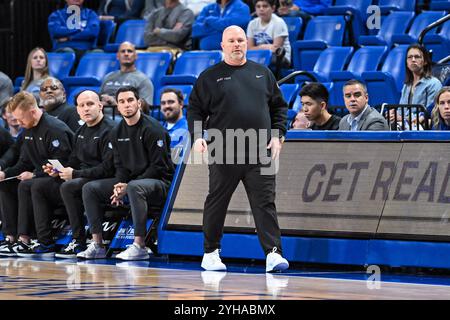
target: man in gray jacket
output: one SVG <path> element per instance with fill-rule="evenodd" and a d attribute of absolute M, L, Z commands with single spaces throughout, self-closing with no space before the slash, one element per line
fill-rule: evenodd
<path fill-rule="evenodd" d="M 357 80 L 349 80 L 344 84 L 343 91 L 345 105 L 350 114 L 343 117 L 339 124 L 339 130 L 362 131 L 390 131 L 387 122 L 379 112 L 369 106 L 368 101 L 369 98 L 365 84 Z"/>
<path fill-rule="evenodd" d="M 144 36 L 145 44 L 150 47 L 166 47 L 177 48 L 183 50 L 189 50 L 191 47 L 191 40 L 190 36 L 194 19 L 194 15 L 192 11 L 179 2 L 179 0 L 164 0 L 164 7 L 154 10 L 148 18 Z"/>

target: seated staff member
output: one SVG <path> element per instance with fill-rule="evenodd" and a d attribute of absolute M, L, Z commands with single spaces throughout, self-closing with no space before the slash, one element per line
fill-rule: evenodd
<path fill-rule="evenodd" d="M 100 101 L 100 97 L 96 92 L 89 90 L 84 90 L 75 97 L 78 115 L 85 123 L 75 134 L 74 147 L 66 167 L 59 172 L 55 170 L 50 163 L 43 166 L 44 172 L 55 178 L 32 190 L 33 203 L 36 225 L 41 226 L 38 230 L 38 239 L 39 243 L 53 244 L 50 221 L 52 211 L 58 207 L 65 206 L 68 215 L 73 237 L 73 241 L 54 256 L 61 258 L 75 258 L 76 254 L 86 249 L 86 241 L 84 217 L 84 211 L 81 194 L 83 185 L 92 180 L 105 178 L 113 175 L 112 147 L 110 143 L 109 133 L 114 124 L 112 120 L 104 116 L 102 112 L 103 107 Z M 32 256 L 40 254 L 32 249 L 21 255 Z"/>
<path fill-rule="evenodd" d="M 145 247 L 146 224 L 149 205 L 163 205 L 167 195 L 174 172 L 174 166 L 171 159 L 170 146 L 170 136 L 159 122 L 141 112 L 141 103 L 137 89 L 133 87 L 121 87 L 116 94 L 118 110 L 124 119 L 111 131 L 111 139 L 113 146 L 115 174 L 114 178 L 91 181 L 83 187 L 83 201 L 88 219 L 90 231 L 94 240 L 85 251 L 77 254 L 78 258 L 91 259 L 103 258 L 107 255 L 102 243 L 102 224 L 106 204 L 121 205 L 126 195 L 129 199 L 134 227 L 134 243 L 126 250 L 115 257 L 124 260 L 141 260 L 150 258 Z"/>
<path fill-rule="evenodd" d="M 0 255 L 13 256 L 29 249 L 31 244 L 31 236 L 34 232 L 32 196 L 32 189 L 37 187 L 41 183 L 45 185 L 52 178 L 47 176 L 42 170 L 42 166 L 47 163 L 48 159 L 59 159 L 63 164 L 67 163 L 70 154 L 72 150 L 73 133 L 65 123 L 43 112 L 38 106 L 35 97 L 30 93 L 23 91 L 15 95 L 8 105 L 8 109 L 24 129 L 22 146 L 19 161 L 12 167 L 0 172 L 0 181 L 6 178 L 18 176 L 14 179 L 0 183 L 0 209 L 2 216 L 2 230 L 6 239 L 0 248 Z M 35 251 L 52 254 L 53 247 L 38 243 L 33 245 Z"/>

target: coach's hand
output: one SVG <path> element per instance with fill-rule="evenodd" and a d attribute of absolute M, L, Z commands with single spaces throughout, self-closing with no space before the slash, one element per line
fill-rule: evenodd
<path fill-rule="evenodd" d="M 32 179 L 34 175 L 32 172 L 24 171 L 26 172 L 22 172 L 17 178 L 22 181 Z"/>
<path fill-rule="evenodd" d="M 194 151 L 197 152 L 203 153 L 207 151 L 207 143 L 205 139 L 200 139 L 202 138 L 198 139 L 194 142 Z"/>
<path fill-rule="evenodd" d="M 267 147 L 267 149 L 271 149 L 272 160 L 274 160 L 278 158 L 280 154 L 282 148 L 282 144 L 279 138 L 277 137 L 272 137 Z"/>

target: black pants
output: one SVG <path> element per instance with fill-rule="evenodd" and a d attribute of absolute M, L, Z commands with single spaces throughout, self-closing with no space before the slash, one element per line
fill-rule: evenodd
<path fill-rule="evenodd" d="M 60 187 L 60 194 L 66 208 L 72 232 L 72 238 L 77 240 L 78 242 L 83 243 L 86 241 L 85 223 L 84 214 L 84 207 L 82 197 L 82 190 L 83 186 L 91 180 L 84 178 L 78 178 L 69 180 L 62 183 Z"/>
<path fill-rule="evenodd" d="M 261 175 L 261 165 L 238 165 L 214 164 L 209 166 L 209 193 L 205 201 L 203 218 L 204 246 L 205 253 L 209 253 L 219 248 L 223 233 L 223 229 L 228 206 L 232 196 L 240 181 L 242 180 L 249 200 L 253 215 L 259 240 L 266 255 L 275 247 L 280 254 L 282 250 L 281 245 L 281 234 L 276 214 L 275 199 L 275 175 Z"/>
<path fill-rule="evenodd" d="M 149 206 L 158 206 L 163 205 L 168 192 L 169 186 L 160 180 L 152 179 L 131 180 L 127 186 L 127 194 L 129 199 L 134 227 L 134 236 L 146 236 L 146 225 L 148 214 L 148 210 Z M 104 213 L 105 209 L 111 202 L 110 198 L 113 192 L 113 185 L 119 182 L 115 177 L 110 179 L 105 179 L 92 181 L 83 186 L 83 200 L 85 207 L 91 233 L 101 233 Z"/>
<path fill-rule="evenodd" d="M 31 237 L 35 237 L 35 227 L 33 211 L 32 194 L 33 190 L 39 185 L 39 183 L 48 178 L 34 178 L 32 179 L 22 181 L 14 179 L 0 183 L 0 208 L 2 216 L 2 230 L 5 235 L 19 236 L 23 235 Z"/>
<path fill-rule="evenodd" d="M 73 233 L 72 237 L 80 242 L 85 242 L 84 211 L 81 194 L 83 185 L 91 180 L 80 178 L 64 181 L 58 178 L 53 178 L 49 177 L 38 182 L 34 188 L 32 194 L 34 218 L 36 226 L 38 241 L 44 244 L 48 244 L 53 242 L 52 236 L 51 219 L 55 209 L 64 206 L 68 215 L 71 228 Z"/>
<path fill-rule="evenodd" d="M 55 209 L 64 206 L 59 190 L 61 185 L 64 181 L 59 178 L 54 178 L 47 176 L 49 177 L 35 179 L 34 185 L 31 189 L 31 194 L 34 218 L 38 242 L 47 245 L 53 243 L 51 222 Z"/>

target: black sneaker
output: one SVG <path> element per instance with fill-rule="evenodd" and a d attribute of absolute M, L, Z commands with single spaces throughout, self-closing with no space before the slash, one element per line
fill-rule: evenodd
<path fill-rule="evenodd" d="M 6 240 L 0 242 L 0 256 L 4 256 L 11 257 L 17 256 L 17 253 L 14 251 L 13 246 L 14 248 L 14 243 L 9 240 L 9 238 L 4 239 Z"/>
<path fill-rule="evenodd" d="M 56 259 L 57 258 L 76 258 L 77 254 L 81 252 L 86 250 L 87 246 L 83 243 L 78 242 L 74 239 L 64 248 L 59 252 L 55 254 Z"/>
<path fill-rule="evenodd" d="M 17 255 L 20 257 L 53 257 L 55 253 L 55 246 L 54 244 L 46 245 L 36 242 L 31 247 L 30 245 L 28 249 L 23 250 L 19 249 L 17 251 Z"/>

